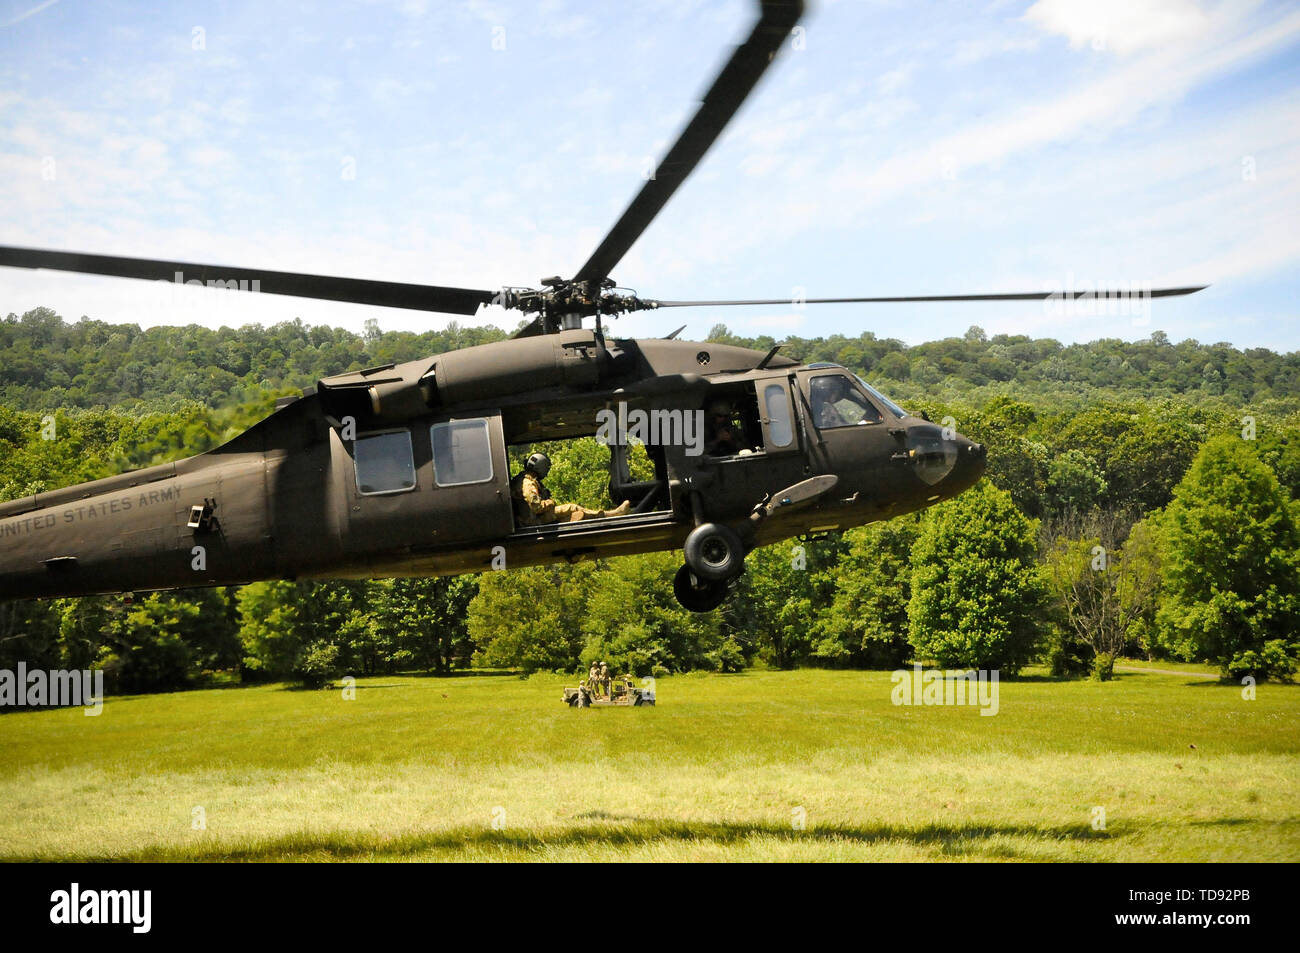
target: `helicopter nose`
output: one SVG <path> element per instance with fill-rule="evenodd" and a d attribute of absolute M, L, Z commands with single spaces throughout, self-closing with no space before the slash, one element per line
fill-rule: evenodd
<path fill-rule="evenodd" d="M 910 428 L 907 437 L 908 455 L 914 463 L 916 475 L 925 483 L 951 495 L 967 488 L 977 482 L 984 472 L 987 455 L 985 447 L 958 433 L 941 430 L 932 424 Z"/>
<path fill-rule="evenodd" d="M 958 459 L 945 483 L 953 486 L 954 491 L 959 492 L 975 484 L 985 472 L 987 461 L 987 447 L 958 435 Z"/>

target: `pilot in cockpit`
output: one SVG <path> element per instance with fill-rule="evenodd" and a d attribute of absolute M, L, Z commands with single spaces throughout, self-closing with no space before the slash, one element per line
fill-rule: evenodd
<path fill-rule="evenodd" d="M 847 377 L 840 374 L 814 376 L 809 387 L 815 425 L 820 429 L 825 429 L 877 422 L 882 419 L 880 412 L 855 390 L 850 388 Z"/>

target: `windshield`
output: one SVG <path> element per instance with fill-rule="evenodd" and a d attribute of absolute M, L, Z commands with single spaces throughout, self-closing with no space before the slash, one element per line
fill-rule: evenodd
<path fill-rule="evenodd" d="M 909 415 L 908 413 L 884 395 L 878 390 L 870 385 L 859 376 L 854 375 L 855 378 L 868 394 L 875 398 L 886 407 L 896 416 L 901 418 Z"/>

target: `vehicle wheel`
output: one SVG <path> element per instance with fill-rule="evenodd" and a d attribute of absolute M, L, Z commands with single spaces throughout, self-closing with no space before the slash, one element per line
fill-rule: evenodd
<path fill-rule="evenodd" d="M 692 612 L 707 612 L 719 606 L 725 599 L 729 591 L 729 587 L 727 581 L 701 579 L 693 573 L 689 566 L 684 565 L 677 572 L 674 579 L 674 593 L 681 606 Z"/>
<path fill-rule="evenodd" d="M 743 569 L 744 546 L 736 532 L 723 524 L 707 523 L 694 529 L 687 538 L 684 545 L 684 556 L 686 564 L 698 578 L 711 581 L 726 581 L 738 576 Z"/>

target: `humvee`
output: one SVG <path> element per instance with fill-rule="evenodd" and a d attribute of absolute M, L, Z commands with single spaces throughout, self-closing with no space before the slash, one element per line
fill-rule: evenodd
<path fill-rule="evenodd" d="M 632 675 L 626 674 L 612 679 L 610 692 L 608 696 L 594 686 L 589 686 L 586 680 L 581 681 L 576 688 L 567 687 L 563 688 L 563 701 L 571 707 L 598 707 L 655 705 L 655 688 L 636 688 Z"/>

